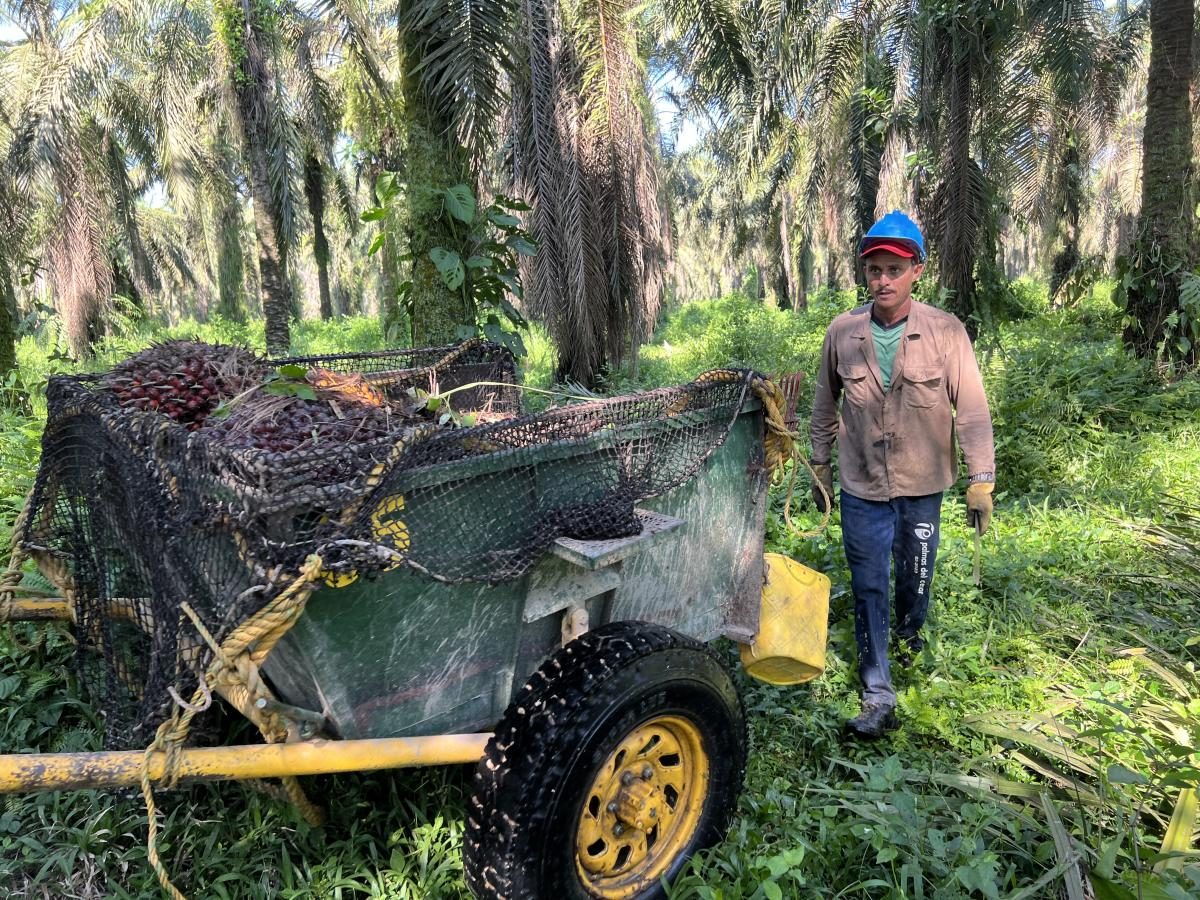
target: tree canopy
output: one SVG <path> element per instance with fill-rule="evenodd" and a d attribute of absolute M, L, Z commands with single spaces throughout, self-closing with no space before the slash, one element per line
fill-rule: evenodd
<path fill-rule="evenodd" d="M 1152 23 L 1177 20 L 1164 4 L 947 0 L 841 3 L 489 0 L 461 3 L 358 0 L 145 3 L 141 0 L 100 0 L 89 5 L 10 2 L 0 56 L 0 190 L 5 198 L 0 266 L 7 333 L 37 310 L 52 310 L 74 357 L 86 357 L 119 316 L 265 318 L 268 349 L 284 353 L 296 317 L 372 311 L 398 341 L 446 343 L 482 327 L 508 328 L 525 314 L 546 324 L 559 350 L 559 377 L 588 383 L 635 359 L 663 304 L 743 286 L 783 308 L 802 308 L 811 289 L 855 283 L 857 239 L 880 213 L 903 207 L 918 217 L 930 241 L 938 299 L 977 332 L 1011 305 L 1007 279 L 1023 272 L 1047 278 L 1056 304 L 1071 304 L 1097 277 L 1119 271 L 1130 346 L 1143 355 L 1189 362 L 1198 326 L 1189 203 L 1194 138 L 1189 110 L 1194 64 L 1190 42 L 1157 38 Z M 506 306 L 479 305 L 461 251 L 467 238 L 444 198 L 459 184 L 482 202 L 510 197 L 528 251 L 502 291 Z M 683 147 L 671 135 L 681 123 L 696 137 Z M 387 199 L 376 188 L 391 172 Z M 362 224 L 363 211 L 389 210 Z"/>

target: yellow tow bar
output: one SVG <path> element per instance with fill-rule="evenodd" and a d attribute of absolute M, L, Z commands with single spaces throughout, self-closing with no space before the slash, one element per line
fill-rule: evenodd
<path fill-rule="evenodd" d="M 7 605 L 0 604 L 0 621 L 35 621 L 72 620 L 71 602 L 63 598 L 47 598 L 19 597 L 11 599 Z"/>
<path fill-rule="evenodd" d="M 402 738 L 350 740 L 313 740 L 304 742 L 183 749 L 178 770 L 181 781 L 254 779 L 441 765 L 475 763 L 482 757 L 491 733 L 474 733 Z M 114 752 L 0 755 L 0 794 L 61 790 L 132 787 L 140 784 L 144 751 L 118 751 Z M 150 781 L 162 781 L 165 768 L 165 754 L 155 753 L 150 758 Z"/>

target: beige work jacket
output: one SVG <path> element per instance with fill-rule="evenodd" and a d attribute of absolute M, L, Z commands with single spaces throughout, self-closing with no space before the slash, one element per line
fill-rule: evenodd
<path fill-rule="evenodd" d="M 895 358 L 889 391 L 885 395 L 871 333 L 869 304 L 839 315 L 831 324 L 825 336 L 810 426 L 813 461 L 830 461 L 834 438 L 838 441 L 839 473 L 842 488 L 860 499 L 884 501 L 903 496 L 922 496 L 947 489 L 957 478 L 956 439 L 961 444 L 970 476 L 994 472 L 994 450 L 991 418 L 973 348 L 961 322 L 953 315 L 913 300 Z"/>

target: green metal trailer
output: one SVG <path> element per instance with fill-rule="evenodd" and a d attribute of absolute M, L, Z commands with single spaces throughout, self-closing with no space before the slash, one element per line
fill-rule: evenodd
<path fill-rule="evenodd" d="M 176 756 L 169 780 L 241 778 L 478 761 L 463 843 L 468 885 L 480 898 L 653 898 L 694 852 L 721 840 L 741 789 L 747 753 L 746 718 L 728 666 L 707 644 L 721 637 L 749 644 L 758 632 L 765 570 L 763 548 L 769 472 L 763 455 L 768 410 L 749 392 L 725 435 L 688 481 L 637 506 L 640 534 L 611 540 L 557 539 L 538 563 L 518 578 L 497 583 L 444 583 L 403 565 L 367 578 L 341 575 L 314 589 L 300 615 L 258 663 L 259 690 L 224 696 L 245 714 L 269 713 L 288 725 L 285 742 L 232 748 L 185 748 Z M 423 547 L 426 559 L 477 551 L 497 537 L 438 519 L 434 512 L 448 485 L 476 494 L 480 509 L 502 502 L 515 506 L 502 519 L 520 524 L 560 492 L 578 490 L 581 473 L 612 459 L 611 444 L 632 439 L 627 431 L 603 429 L 583 439 L 545 444 L 536 457 L 490 454 L 410 471 L 377 506 L 376 527 Z M 0 756 L 0 792 L 148 784 L 168 778 L 163 753 L 123 752 Z M 69 601 L 9 597 L 9 619 L 71 617 Z"/>

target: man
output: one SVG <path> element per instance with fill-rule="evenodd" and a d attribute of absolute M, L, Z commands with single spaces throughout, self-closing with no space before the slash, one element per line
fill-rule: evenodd
<path fill-rule="evenodd" d="M 833 502 L 832 445 L 838 443 L 843 539 L 855 602 L 855 629 L 863 691 L 861 713 L 846 725 L 855 736 L 875 738 L 897 726 L 888 654 L 890 566 L 895 563 L 895 636 L 902 661 L 923 647 L 920 629 L 925 622 L 939 537 L 942 494 L 957 480 L 956 435 L 968 467 L 967 522 L 985 532 L 991 519 L 994 476 L 994 448 L 990 415 L 972 345 L 961 322 L 952 315 L 912 299 L 911 292 L 924 267 L 925 247 L 921 231 L 907 215 L 895 210 L 876 222 L 858 248 L 872 302 L 836 317 L 826 333 L 810 426 L 815 498 L 823 511 L 825 495 Z"/>

